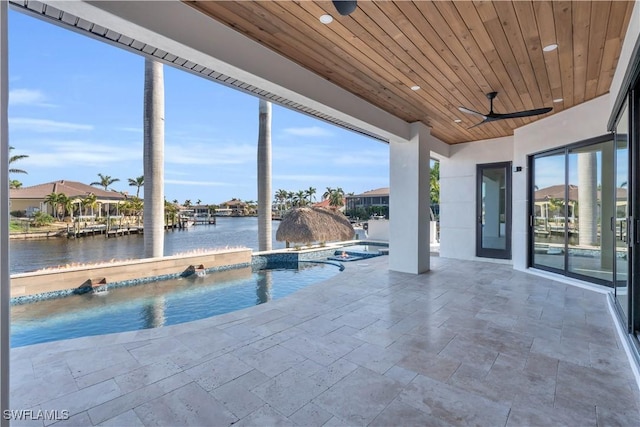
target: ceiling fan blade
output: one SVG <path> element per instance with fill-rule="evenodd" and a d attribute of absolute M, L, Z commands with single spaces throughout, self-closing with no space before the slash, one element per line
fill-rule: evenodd
<path fill-rule="evenodd" d="M 340 15 L 346 16 L 352 13 L 356 9 L 357 5 L 357 0 L 332 0 L 334 6 Z"/>
<path fill-rule="evenodd" d="M 482 121 L 466 129 L 468 129 L 468 130 L 476 127 L 483 124 L 489 122 L 487 121 L 491 121 L 486 119 Z"/>
<path fill-rule="evenodd" d="M 488 116 L 496 120 L 501 119 L 521 118 L 526 117 L 538 115 L 547 113 L 551 111 L 553 107 L 546 107 L 542 108 L 517 112 L 509 113 L 502 114 L 494 113 Z"/>
<path fill-rule="evenodd" d="M 483 118 L 483 119 L 487 117 L 483 114 L 473 110 L 469 109 L 465 107 L 458 107 L 459 111 L 463 112 L 464 113 L 475 115 Z"/>

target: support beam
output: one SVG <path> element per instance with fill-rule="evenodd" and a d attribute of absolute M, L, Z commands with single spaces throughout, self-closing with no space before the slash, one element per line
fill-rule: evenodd
<path fill-rule="evenodd" d="M 9 389 L 10 333 L 10 286 L 9 263 L 9 180 L 8 171 L 9 167 L 8 110 L 8 2 L 0 0 L 0 409 L 2 414 L 9 409 Z M 0 426 L 9 427 L 9 421 L 0 415 Z"/>
<path fill-rule="evenodd" d="M 412 123 L 410 140 L 391 139 L 390 144 L 390 227 L 389 231 L 390 241 L 389 268 L 395 271 L 418 274 L 428 271 L 430 267 L 430 240 L 429 236 L 430 216 L 429 212 L 430 158 L 430 130 L 421 123 Z"/>

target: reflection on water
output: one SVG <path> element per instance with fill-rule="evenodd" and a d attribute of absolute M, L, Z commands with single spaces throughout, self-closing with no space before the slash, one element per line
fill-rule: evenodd
<path fill-rule="evenodd" d="M 256 286 L 256 305 L 271 301 L 272 297 L 271 290 L 273 283 L 272 271 L 268 270 L 257 272 L 258 278 Z"/>
<path fill-rule="evenodd" d="M 281 298 L 310 284 L 319 282 L 338 274 L 339 270 L 335 265 L 304 263 L 296 269 L 281 269 L 255 272 L 249 267 L 210 273 L 203 277 L 191 277 L 154 282 L 133 287 L 111 288 L 107 293 L 99 295 L 91 293 L 15 306 L 11 306 L 11 343 L 12 347 L 70 338 L 160 327 L 192 321 L 238 310 Z"/>
<path fill-rule="evenodd" d="M 142 311 L 141 316 L 144 321 L 144 329 L 155 328 L 160 327 L 164 325 L 165 321 L 165 300 L 164 296 L 157 296 L 142 306 Z"/>

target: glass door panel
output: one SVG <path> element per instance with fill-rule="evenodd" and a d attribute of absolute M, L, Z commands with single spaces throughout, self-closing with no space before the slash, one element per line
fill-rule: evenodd
<path fill-rule="evenodd" d="M 478 165 L 477 184 L 477 216 L 478 222 L 476 256 L 483 257 L 511 259 L 510 235 L 511 175 L 511 163 L 496 163 L 494 164 Z"/>
<path fill-rule="evenodd" d="M 568 150 L 568 168 L 567 233 L 568 237 L 567 264 L 568 273 L 590 277 L 609 283 L 613 281 L 613 232 L 612 225 L 614 217 L 614 150 L 613 140 Z"/>
<path fill-rule="evenodd" d="M 629 182 L 629 158 L 628 135 L 629 124 L 628 119 L 628 107 L 625 107 L 621 114 L 621 118 L 617 125 L 615 142 L 616 148 L 616 171 L 615 184 L 616 188 L 615 217 L 615 242 L 614 246 L 615 254 L 615 278 L 614 283 L 616 299 L 625 316 L 628 318 L 628 272 L 629 268 L 628 251 L 628 234 L 629 200 L 628 194 Z"/>
<path fill-rule="evenodd" d="M 533 251 L 533 265 L 549 269 L 565 271 L 565 235 L 566 231 L 565 210 L 565 181 L 566 177 L 565 150 L 541 157 L 536 157 L 533 161 L 533 175 L 534 203 L 532 215 Z"/>

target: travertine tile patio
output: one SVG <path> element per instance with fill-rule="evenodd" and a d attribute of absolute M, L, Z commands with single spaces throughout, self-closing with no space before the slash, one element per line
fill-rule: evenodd
<path fill-rule="evenodd" d="M 258 426 L 281 425 L 324 426 L 367 425 L 477 425 L 488 426 L 556 425 L 640 425 L 640 394 L 608 311 L 606 295 L 513 270 L 509 265 L 432 258 L 432 272 L 418 276 L 389 272 L 386 256 L 347 264 L 347 269 L 330 280 L 309 287 L 283 299 L 222 316 L 170 327 L 48 343 L 11 350 L 11 408 L 16 409 L 69 410 L 71 417 L 53 425 L 149 425 Z M 51 425 L 50 421 L 13 422 L 13 425 Z"/>

